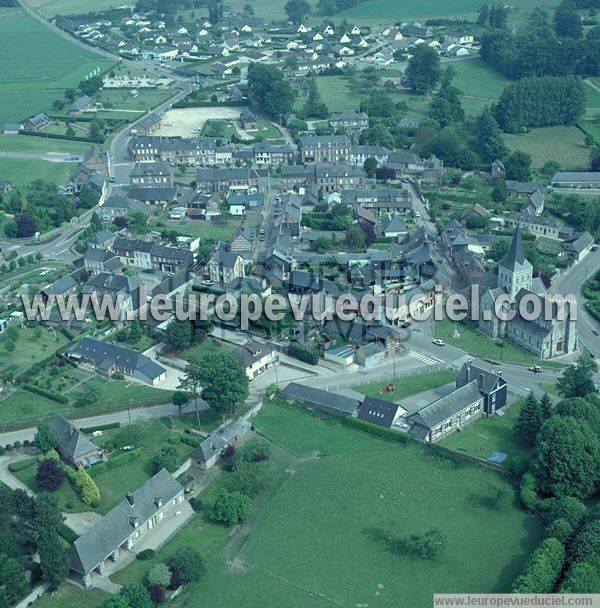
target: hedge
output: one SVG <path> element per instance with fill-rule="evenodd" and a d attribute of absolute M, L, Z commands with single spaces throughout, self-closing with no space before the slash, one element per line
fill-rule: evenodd
<path fill-rule="evenodd" d="M 216 107 L 218 106 L 229 107 L 233 106 L 234 107 L 245 105 L 243 101 L 220 101 L 213 102 L 209 100 L 205 101 L 195 100 L 182 100 L 175 103 L 171 106 L 175 109 L 187 108 L 204 107 Z"/>
<path fill-rule="evenodd" d="M 104 139 L 98 138 L 85 137 L 71 136 L 64 135 L 51 133 L 42 133 L 27 131 L 21 131 L 20 134 L 28 136 L 39 137 L 51 139 L 65 140 L 69 141 L 84 142 L 102 144 L 104 141 Z"/>
<path fill-rule="evenodd" d="M 374 436 L 390 441 L 407 444 L 412 440 L 408 434 L 399 432 L 350 416 L 343 419 L 343 424 L 350 428 L 361 431 Z"/>
<path fill-rule="evenodd" d="M 195 448 L 199 446 L 200 442 L 198 438 L 188 435 L 181 435 L 180 437 L 180 441 L 190 446 Z"/>
<path fill-rule="evenodd" d="M 139 457 L 142 451 L 142 447 L 137 449 L 117 455 L 102 463 L 94 466 L 89 469 L 90 476 L 94 477 L 103 473 L 114 469 L 134 460 Z"/>
<path fill-rule="evenodd" d="M 296 342 L 291 342 L 288 348 L 288 355 L 308 364 L 317 365 L 319 360 L 319 356 L 317 352 L 308 348 L 303 346 Z"/>
<path fill-rule="evenodd" d="M 39 387 L 32 384 L 27 383 L 22 385 L 22 388 L 28 391 L 39 395 L 49 399 L 56 402 L 63 404 L 68 404 L 69 400 L 65 396 Z"/>
<path fill-rule="evenodd" d="M 89 427 L 82 427 L 80 430 L 85 433 L 92 433 L 96 431 L 101 431 L 115 429 L 121 427 L 119 422 L 114 423 L 110 423 Z"/>
<path fill-rule="evenodd" d="M 529 511 L 536 511 L 539 506 L 539 501 L 536 490 L 537 488 L 535 479 L 531 473 L 525 473 L 521 479 L 519 491 L 519 496 L 522 503 Z"/>
<path fill-rule="evenodd" d="M 58 528 L 58 532 L 60 536 L 70 544 L 74 543 L 80 536 L 64 523 L 61 523 Z"/>
<path fill-rule="evenodd" d="M 559 578 L 565 562 L 565 547 L 555 538 L 547 538 L 540 545 L 533 554 L 522 572 L 512 585 L 512 593 L 552 593 Z"/>
<path fill-rule="evenodd" d="M 152 549 L 147 549 L 140 552 L 136 555 L 136 559 L 142 561 L 150 560 L 154 557 L 155 553 L 156 552 Z"/>
<path fill-rule="evenodd" d="M 9 464 L 8 467 L 9 471 L 14 472 L 22 471 L 31 467 L 36 462 L 37 458 L 29 458 L 29 459 L 17 461 Z"/>

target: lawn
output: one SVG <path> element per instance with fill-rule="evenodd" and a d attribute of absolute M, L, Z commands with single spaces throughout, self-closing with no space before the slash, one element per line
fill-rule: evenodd
<path fill-rule="evenodd" d="M 68 182 L 71 176 L 76 171 L 77 163 L 69 162 L 52 162 L 40 159 L 24 158 L 0 158 L 0 175 L 2 179 L 10 181 L 15 187 L 23 187 L 28 185 L 36 179 L 40 179 L 60 185 Z"/>
<path fill-rule="evenodd" d="M 545 360 L 539 360 L 531 354 L 515 346 L 508 341 L 504 341 L 502 346 L 482 333 L 476 330 L 474 323 L 465 324 L 455 323 L 446 319 L 435 323 L 436 337 L 441 338 L 450 344 L 467 352 L 472 355 L 488 361 L 502 361 L 520 364 L 536 364 L 551 367 L 562 367 L 562 364 Z M 455 327 L 461 337 L 454 338 Z"/>
<path fill-rule="evenodd" d="M 230 352 L 234 349 L 232 346 L 226 343 L 221 343 L 215 344 L 211 339 L 207 338 L 200 343 L 184 350 L 178 354 L 179 358 L 189 361 L 196 361 L 202 358 L 208 354 L 216 352 L 220 350 L 222 352 Z"/>
<path fill-rule="evenodd" d="M 562 170 L 585 170 L 589 160 L 589 151 L 584 142 L 585 135 L 576 126 L 557 126 L 534 129 L 525 134 L 504 134 L 504 141 L 511 150 L 520 150 L 531 155 L 534 168 L 542 167 L 548 160 L 556 160 L 560 165 Z"/>
<path fill-rule="evenodd" d="M 584 80 L 584 86 L 586 97 L 586 107 L 594 109 L 600 111 L 600 90 L 594 87 L 588 82 Z M 600 87 L 596 79 L 596 87 Z"/>
<path fill-rule="evenodd" d="M 101 91 L 98 101 L 101 102 L 106 110 L 141 111 L 146 112 L 152 108 L 159 105 L 174 95 L 176 91 L 167 89 L 140 89 L 138 93 L 137 97 L 131 97 L 129 89 L 109 89 Z"/>
<path fill-rule="evenodd" d="M 3 57 L 0 67 L 0 94 L 2 98 L 0 109 L 0 123 L 20 121 L 31 115 L 49 110 L 53 100 L 62 98 L 66 88 L 74 88 L 92 69 L 99 67 L 103 72 L 115 63 L 101 58 L 89 51 L 74 45 L 18 9 L 3 9 L 0 13 L 0 38 L 3 42 Z"/>
<path fill-rule="evenodd" d="M 31 425 L 38 419 L 42 417 L 60 414 L 64 413 L 67 406 L 30 392 L 18 389 L 7 398 L 0 400 L 0 428 L 7 431 L 7 424 L 11 428 L 18 426 L 27 426 L 26 422 L 29 421 Z"/>
<path fill-rule="evenodd" d="M 150 222 L 150 228 L 174 230 L 180 235 L 185 236 L 199 237 L 203 239 L 224 240 L 228 240 L 236 229 L 236 226 L 220 225 L 212 223 L 208 221 L 164 221 L 160 222 Z"/>
<path fill-rule="evenodd" d="M 457 373 L 453 370 L 444 370 L 439 372 L 426 373 L 405 377 L 398 378 L 391 383 L 396 384 L 396 390 L 383 394 L 381 393 L 381 389 L 390 383 L 390 381 L 380 382 L 358 386 L 354 389 L 365 395 L 390 401 L 397 401 L 418 393 L 434 389 L 455 381 Z"/>
<path fill-rule="evenodd" d="M 51 17 L 58 15 L 80 14 L 85 13 L 102 11 L 114 7 L 122 6 L 122 4 L 116 0 L 27 0 L 27 4 L 39 11 L 44 17 Z"/>
<path fill-rule="evenodd" d="M 33 152 L 37 153 L 56 152 L 74 155 L 82 155 L 91 145 L 87 143 L 31 136 L 15 135 L 0 135 L 0 151 L 6 151 Z"/>
<path fill-rule="evenodd" d="M 239 604 L 297 608 L 335 606 L 422 607 L 431 605 L 432 592 L 505 592 L 542 536 L 541 525 L 514 506 L 498 512 L 489 505 L 490 486 L 508 485 L 507 479 L 490 470 L 466 463 L 457 465 L 415 444 L 397 445 L 343 427 L 338 421 L 321 420 L 302 409 L 271 402 L 255 420 L 256 428 L 283 448 L 300 456 L 286 469 L 287 477 L 271 496 L 266 497 L 246 528 L 228 535 L 199 515 L 155 556 L 155 561 L 162 561 L 177 548 L 191 544 L 209 559 L 205 578 L 185 591 L 187 604 L 223 608 Z M 404 553 L 397 542 L 416 531 L 439 527 L 447 538 L 447 548 L 438 557 L 428 560 Z M 142 578 L 152 564 L 135 562 L 111 578 L 116 582 L 123 583 Z M 211 486 L 202 498 L 210 505 L 214 492 Z M 484 535 L 480 532 L 483 521 L 487 522 Z"/>
<path fill-rule="evenodd" d="M 232 120 L 218 119 L 208 119 L 202 128 L 201 135 L 205 137 L 212 137 L 225 140 L 230 141 L 235 134 L 236 136 L 236 131 Z"/>
<path fill-rule="evenodd" d="M 509 466 L 516 460 L 527 457 L 529 450 L 515 436 L 513 429 L 523 402 L 521 399 L 504 409 L 504 416 L 495 415 L 479 420 L 462 431 L 453 434 L 441 440 L 440 444 L 446 447 L 454 449 L 479 458 L 487 459 L 492 451 L 504 452 L 508 454 L 508 458 L 501 464 Z"/>
<path fill-rule="evenodd" d="M 81 608 L 82 605 L 88 608 L 102 608 L 110 597 L 108 593 L 98 589 L 83 590 L 70 583 L 63 583 L 55 594 L 45 593 L 31 605 L 34 608 Z"/>
<path fill-rule="evenodd" d="M 276 139 L 281 138 L 281 131 L 273 124 L 267 120 L 259 119 L 258 124 L 257 122 L 258 129 L 254 130 L 248 130 L 247 133 L 255 137 L 261 137 L 265 139 Z"/>

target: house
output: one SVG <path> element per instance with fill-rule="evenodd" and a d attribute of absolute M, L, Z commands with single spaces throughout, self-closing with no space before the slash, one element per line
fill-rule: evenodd
<path fill-rule="evenodd" d="M 408 231 L 405 220 L 400 214 L 394 214 L 382 222 L 382 227 L 381 231 L 383 236 L 387 238 L 397 238 L 400 243 L 408 239 Z"/>
<path fill-rule="evenodd" d="M 252 252 L 254 247 L 255 231 L 247 226 L 240 226 L 235 231 L 229 242 L 229 247 L 230 251 L 242 254 Z"/>
<path fill-rule="evenodd" d="M 162 125 L 162 118 L 155 113 L 150 113 L 132 125 L 130 130 L 132 135 L 139 135 L 146 136 L 151 135 Z"/>
<path fill-rule="evenodd" d="M 84 433 L 67 420 L 61 416 L 56 416 L 50 419 L 48 423 L 55 436 L 57 441 L 57 445 L 56 449 L 63 461 L 75 468 L 87 468 L 104 461 L 104 451 L 97 445 Z"/>
<path fill-rule="evenodd" d="M 345 163 L 350 162 L 351 146 L 351 142 L 347 135 L 329 135 L 325 136 L 309 135 L 300 136 L 299 148 L 302 163 Z"/>
<path fill-rule="evenodd" d="M 11 182 L 7 180 L 0 180 L 0 194 L 6 194 L 10 193 L 13 189 Z"/>
<path fill-rule="evenodd" d="M 575 233 L 563 241 L 563 254 L 564 256 L 577 262 L 581 261 L 592 249 L 594 245 L 594 238 L 586 231 L 579 233 Z"/>
<path fill-rule="evenodd" d="M 83 164 L 89 168 L 103 175 L 108 175 L 109 169 L 109 158 L 108 153 L 99 146 L 92 146 L 83 154 Z"/>
<path fill-rule="evenodd" d="M 23 130 L 25 131 L 40 132 L 53 124 L 53 122 L 45 113 L 40 113 L 25 120 L 23 124 Z"/>
<path fill-rule="evenodd" d="M 495 159 L 491 164 L 491 176 L 492 184 L 494 185 L 501 181 L 505 181 L 506 172 L 504 163 L 499 159 Z"/>
<path fill-rule="evenodd" d="M 550 185 L 555 188 L 588 189 L 600 189 L 600 172 L 558 172 L 550 179 Z"/>
<path fill-rule="evenodd" d="M 336 416 L 343 417 L 355 414 L 364 398 L 363 396 L 358 393 L 351 392 L 349 397 L 340 393 L 327 391 L 302 384 L 291 382 L 278 394 L 285 399 L 299 403 L 310 409 L 316 409 Z"/>
<path fill-rule="evenodd" d="M 240 116 L 240 123 L 243 129 L 247 131 L 248 130 L 258 130 L 258 119 L 254 113 L 247 109 L 245 109 Z"/>
<path fill-rule="evenodd" d="M 479 390 L 484 399 L 484 411 L 486 415 L 490 415 L 506 406 L 507 400 L 508 384 L 502 376 L 502 372 L 496 372 L 482 367 L 475 364 L 471 361 L 467 361 L 460 369 L 456 382 L 456 387 L 459 388 L 475 380 Z"/>
<path fill-rule="evenodd" d="M 147 205 L 153 206 L 157 206 L 165 208 L 174 198 L 177 192 L 176 187 L 131 187 L 127 192 L 128 198 L 143 202 Z"/>
<path fill-rule="evenodd" d="M 315 165 L 314 169 L 315 173 L 315 180 L 318 190 L 322 192 L 337 192 L 346 190 L 361 189 L 365 187 L 367 178 L 366 173 L 363 167 L 357 165 L 320 163 Z"/>
<path fill-rule="evenodd" d="M 538 190 L 544 191 L 544 186 L 540 184 L 529 182 L 523 182 L 515 180 L 507 180 L 505 181 L 509 197 L 526 199 Z"/>
<path fill-rule="evenodd" d="M 538 216 L 532 208 L 528 206 L 521 212 L 514 212 L 508 215 L 505 222 L 510 226 L 514 227 L 519 226 L 528 230 L 535 235 L 559 240 L 564 230 L 562 223 L 552 216 Z"/>
<path fill-rule="evenodd" d="M 388 428 L 398 424 L 403 418 L 403 410 L 398 404 L 368 396 L 364 400 L 358 411 L 358 418 L 367 422 Z"/>
<path fill-rule="evenodd" d="M 230 445 L 235 446 L 239 441 L 251 431 L 251 423 L 247 420 L 241 420 L 237 421 L 227 420 L 211 433 L 191 454 L 191 458 L 197 462 L 201 468 L 207 470 L 213 467 L 221 456 L 226 447 Z"/>
<path fill-rule="evenodd" d="M 156 386 L 166 378 L 166 370 L 146 356 L 134 350 L 114 344 L 97 340 L 93 338 L 86 337 L 75 345 L 69 348 L 66 352 L 69 359 L 77 364 L 85 364 L 93 366 L 98 374 L 110 377 L 117 371 L 151 385 Z"/>
<path fill-rule="evenodd" d="M 230 283 L 236 279 L 245 276 L 245 264 L 243 258 L 237 253 L 219 248 L 211 257 L 208 263 L 209 279 L 215 283 L 224 284 Z"/>
<path fill-rule="evenodd" d="M 110 273 L 115 272 L 123 267 L 119 258 L 111 251 L 97 247 L 89 247 L 83 256 L 83 265 L 87 272 L 94 274 L 103 272 Z"/>
<path fill-rule="evenodd" d="M 129 175 L 131 185 L 140 188 L 173 187 L 173 179 L 171 169 L 165 162 L 158 161 L 147 163 L 139 163 L 134 166 Z"/>
<path fill-rule="evenodd" d="M 80 115 L 92 106 L 94 102 L 93 99 L 86 95 L 83 95 L 72 102 L 68 108 L 68 113 L 71 115 Z"/>
<path fill-rule="evenodd" d="M 382 146 L 365 144 L 352 144 L 350 160 L 351 164 L 363 166 L 365 162 L 368 158 L 372 158 L 376 160 L 379 165 L 385 164 L 390 153 L 388 149 Z"/>
<path fill-rule="evenodd" d="M 99 214 L 102 220 L 106 222 L 112 221 L 117 217 L 124 217 L 131 213 L 136 212 L 141 213 L 145 215 L 149 215 L 149 208 L 144 202 L 118 194 L 113 194 L 107 198 L 103 204 L 99 209 Z"/>
<path fill-rule="evenodd" d="M 413 205 L 411 192 L 407 189 L 401 188 L 383 188 L 373 189 L 367 188 L 360 190 L 351 190 L 346 192 L 342 192 L 342 202 L 355 206 L 359 206 L 377 213 L 385 212 L 389 214 L 396 213 L 406 214 L 412 211 Z"/>
<path fill-rule="evenodd" d="M 81 579 L 86 588 L 91 586 L 93 573 L 101 575 L 105 573 L 107 560 L 115 562 L 119 561 L 120 550 L 133 551 L 137 544 L 156 534 L 156 530 L 180 515 L 184 504 L 184 490 L 180 483 L 163 468 L 139 488 L 125 497 L 120 503 L 94 524 L 71 545 L 69 552 L 71 572 Z M 187 518 L 181 518 L 182 525 Z"/>
<path fill-rule="evenodd" d="M 479 390 L 477 381 L 473 380 L 427 405 L 416 412 L 408 416 L 408 420 L 411 426 L 410 433 L 415 440 L 428 443 L 433 443 L 452 433 L 457 430 L 461 430 L 484 415 L 484 399 Z"/>
<path fill-rule="evenodd" d="M 240 361 L 248 378 L 251 380 L 255 378 L 260 374 L 279 361 L 278 353 L 270 346 L 253 341 L 249 341 L 234 352 L 234 356 Z"/>
<path fill-rule="evenodd" d="M 254 162 L 258 165 L 279 165 L 293 161 L 295 155 L 295 151 L 293 147 L 287 144 L 276 144 L 268 142 L 260 142 L 255 144 L 253 148 L 254 156 Z"/>

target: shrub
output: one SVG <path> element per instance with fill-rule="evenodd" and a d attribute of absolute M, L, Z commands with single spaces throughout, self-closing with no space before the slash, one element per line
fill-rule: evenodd
<path fill-rule="evenodd" d="M 21 460 L 9 464 L 8 467 L 9 471 L 14 472 L 22 471 L 27 469 L 31 467 L 35 463 L 37 459 L 32 457 L 31 459 Z"/>
<path fill-rule="evenodd" d="M 344 425 L 350 428 L 361 431 L 374 436 L 379 437 L 385 440 L 408 444 L 410 440 L 409 435 L 392 430 L 354 417 L 348 416 L 343 421 Z"/>
<path fill-rule="evenodd" d="M 5 453 L 6 452 L 5 447 L 0 445 L 0 456 L 3 456 Z"/>
<path fill-rule="evenodd" d="M 526 472 L 521 479 L 519 493 L 520 499 L 525 508 L 531 511 L 536 511 L 539 506 L 539 502 L 536 489 L 536 481 L 532 474 Z"/>
<path fill-rule="evenodd" d="M 149 560 L 153 558 L 156 552 L 152 549 L 147 549 L 140 552 L 136 555 L 136 559 L 141 561 L 145 561 Z"/>
<path fill-rule="evenodd" d="M 50 391 L 29 383 L 26 383 L 21 386 L 27 391 L 32 392 L 51 400 L 65 405 L 68 404 L 68 398 L 63 395 Z"/>
<path fill-rule="evenodd" d="M 156 563 L 150 570 L 147 575 L 147 580 L 150 585 L 156 585 L 162 587 L 166 587 L 170 584 L 171 580 L 171 573 L 167 565 L 163 563 Z"/>
<path fill-rule="evenodd" d="M 317 365 L 319 360 L 319 356 L 317 352 L 302 345 L 297 342 L 291 342 L 288 348 L 288 355 L 297 359 L 303 362 L 313 365 Z"/>
<path fill-rule="evenodd" d="M 172 445 L 163 445 L 156 454 L 153 460 L 153 467 L 155 474 L 164 468 L 169 472 L 173 472 L 177 467 L 179 459 L 179 453 L 176 447 Z"/>
<path fill-rule="evenodd" d="M 166 592 L 164 587 L 156 584 L 149 584 L 147 588 L 148 590 L 149 597 L 153 604 L 163 604 L 166 600 Z"/>
<path fill-rule="evenodd" d="M 558 579 L 561 573 L 565 560 L 565 550 L 563 545 L 555 538 L 546 538 L 534 553 L 526 565 L 524 570 L 514 582 L 512 588 L 512 593 L 552 593 Z"/>
<path fill-rule="evenodd" d="M 59 489 L 64 481 L 65 473 L 61 466 L 56 462 L 52 460 L 43 460 L 37 464 L 36 483 L 41 489 L 49 492 L 53 492 Z"/>
<path fill-rule="evenodd" d="M 100 493 L 97 486 L 89 474 L 85 470 L 84 468 L 79 468 L 75 475 L 74 485 L 80 496 L 82 502 L 87 505 L 91 505 L 100 501 Z"/>
<path fill-rule="evenodd" d="M 577 532 L 571 544 L 569 553 L 572 561 L 576 561 L 588 558 L 596 555 L 600 555 L 600 518 L 586 522 Z"/>
<path fill-rule="evenodd" d="M 16 440 L 13 444 L 14 449 L 16 450 L 20 450 L 22 446 L 22 442 L 18 440 Z"/>
<path fill-rule="evenodd" d="M 167 562 L 172 574 L 171 585 L 175 587 L 193 582 L 197 582 L 200 578 L 204 570 L 204 563 L 202 557 L 198 552 L 191 548 L 183 548 L 168 559 Z"/>
<path fill-rule="evenodd" d="M 249 497 L 238 492 L 229 492 L 223 488 L 220 493 L 213 507 L 213 518 L 217 521 L 222 522 L 228 525 L 233 525 L 239 522 L 247 521 L 250 511 L 251 502 Z"/>
<path fill-rule="evenodd" d="M 197 497 L 192 497 L 188 500 L 193 509 L 196 513 L 200 513 L 203 509 L 203 504 L 201 499 Z"/>
<path fill-rule="evenodd" d="M 90 434 L 96 431 L 112 430 L 120 427 L 120 423 L 116 422 L 117 423 L 108 423 L 103 425 L 99 425 L 91 427 L 86 427 L 81 429 L 85 434 Z"/>
<path fill-rule="evenodd" d="M 189 435 L 180 435 L 179 438 L 180 441 L 194 448 L 199 446 L 200 442 L 201 441 L 197 438 L 193 437 Z"/>

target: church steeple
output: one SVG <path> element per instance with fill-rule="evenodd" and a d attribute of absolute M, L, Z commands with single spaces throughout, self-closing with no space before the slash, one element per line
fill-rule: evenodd
<path fill-rule="evenodd" d="M 504 288 L 509 294 L 516 295 L 521 288 L 530 289 L 532 284 L 533 267 L 525 256 L 521 235 L 520 226 L 517 224 L 507 255 L 500 261 L 498 269 L 498 287 Z"/>

